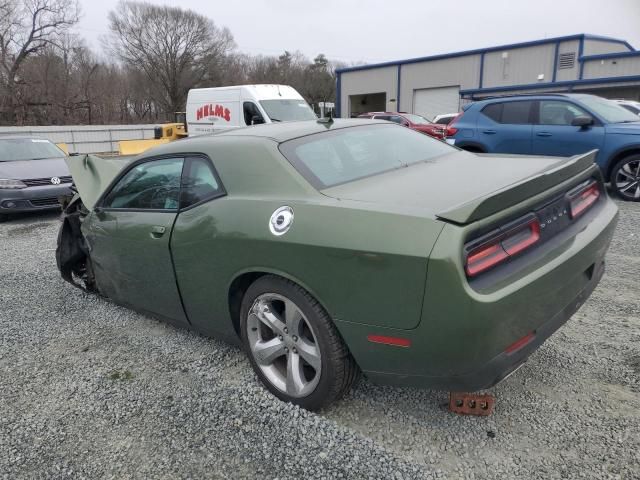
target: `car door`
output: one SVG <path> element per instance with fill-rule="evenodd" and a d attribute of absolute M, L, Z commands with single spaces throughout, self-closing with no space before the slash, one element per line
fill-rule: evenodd
<path fill-rule="evenodd" d="M 605 133 L 604 128 L 597 119 L 576 104 L 564 100 L 550 99 L 536 102 L 537 119 L 533 134 L 533 153 L 538 155 L 569 156 L 584 153 L 594 149 L 600 149 L 604 143 Z M 579 116 L 588 116 L 593 118 L 594 124 L 586 126 L 572 126 L 573 119 Z"/>
<path fill-rule="evenodd" d="M 479 140 L 489 153 L 531 154 L 532 149 L 532 134 L 533 130 L 532 117 L 532 106 L 534 102 L 526 100 L 491 103 L 484 107 L 478 117 L 477 128 L 477 135 Z"/>
<path fill-rule="evenodd" d="M 87 235 L 92 263 L 98 287 L 102 293 L 118 302 L 158 315 L 179 324 L 187 323 L 176 282 L 169 245 L 173 227 L 179 207 L 181 176 L 184 162 L 183 158 L 157 158 L 134 164 L 119 178 L 111 189 L 98 203 L 91 215 Z"/>
<path fill-rule="evenodd" d="M 228 263 L 226 242 L 237 242 L 241 240 L 231 231 L 225 231 L 218 220 L 223 216 L 234 216 L 225 200 L 226 192 L 209 158 L 197 156 L 186 159 L 184 170 L 181 209 L 175 224 L 171 242 L 171 247 L 177 279 L 186 312 L 191 323 L 196 330 L 216 336 L 225 336 L 230 325 L 223 322 L 224 312 L 228 312 L 228 272 L 224 271 Z"/>

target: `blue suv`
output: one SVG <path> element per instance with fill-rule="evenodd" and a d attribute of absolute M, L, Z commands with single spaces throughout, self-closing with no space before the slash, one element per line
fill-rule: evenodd
<path fill-rule="evenodd" d="M 532 155 L 569 156 L 599 149 L 596 161 L 613 190 L 623 199 L 640 202 L 640 118 L 614 102 L 597 96 L 582 94 L 545 94 L 541 95 L 525 95 L 487 99 L 466 105 L 461 114 L 448 126 L 447 141 L 465 150 L 482 153 L 502 153 Z"/>

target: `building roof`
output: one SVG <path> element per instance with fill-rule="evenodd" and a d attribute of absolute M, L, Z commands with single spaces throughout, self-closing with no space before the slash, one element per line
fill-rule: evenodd
<path fill-rule="evenodd" d="M 626 40 L 609 37 L 583 33 L 578 34 L 517 43 L 501 45 L 497 46 L 436 55 L 406 59 L 366 65 L 342 68 L 335 71 L 339 74 L 356 71 L 415 63 L 427 61 L 451 58 L 484 53 L 530 47 L 534 46 L 574 40 L 598 40 L 622 44 L 629 48 L 630 52 L 637 52 Z"/>

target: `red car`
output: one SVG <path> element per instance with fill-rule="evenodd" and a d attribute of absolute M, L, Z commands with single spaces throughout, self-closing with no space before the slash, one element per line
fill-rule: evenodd
<path fill-rule="evenodd" d="M 423 117 L 419 115 L 400 112 L 369 112 L 358 115 L 358 118 L 367 118 L 385 120 L 391 121 L 436 138 L 443 139 L 445 135 L 446 125 L 435 124 Z"/>

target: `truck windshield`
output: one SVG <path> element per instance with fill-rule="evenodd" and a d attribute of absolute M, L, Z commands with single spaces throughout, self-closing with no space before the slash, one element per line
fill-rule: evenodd
<path fill-rule="evenodd" d="M 413 165 L 431 160 L 437 157 L 457 151 L 445 143 L 423 134 L 394 124 L 375 124 L 368 126 L 359 126 L 339 129 L 306 136 L 285 142 L 280 147 L 281 152 L 306 180 L 319 190 Z"/>
<path fill-rule="evenodd" d="M 580 102 L 604 119 L 608 123 L 621 123 L 636 122 L 640 121 L 640 118 L 636 115 L 610 100 L 594 96 L 587 96 L 589 97 L 580 98 Z"/>
<path fill-rule="evenodd" d="M 259 102 L 269 117 L 273 121 L 292 121 L 315 120 L 318 118 L 313 111 L 305 101 L 301 99 L 277 99 L 275 100 L 263 100 Z"/>
<path fill-rule="evenodd" d="M 64 152 L 46 139 L 18 138 L 4 139 L 0 138 L 0 162 L 24 160 L 38 160 L 52 158 L 60 158 L 65 157 Z"/>

